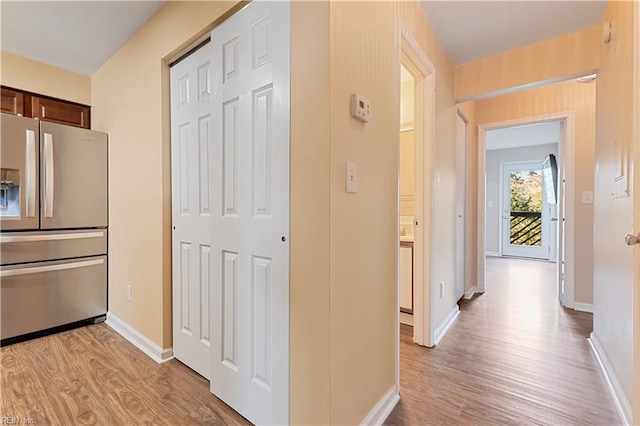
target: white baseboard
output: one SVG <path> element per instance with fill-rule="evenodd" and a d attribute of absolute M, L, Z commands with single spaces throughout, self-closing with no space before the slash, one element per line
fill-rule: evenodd
<path fill-rule="evenodd" d="M 593 304 L 584 303 L 580 302 L 574 302 L 574 306 L 573 309 L 579 311 L 591 313 L 593 313 Z"/>
<path fill-rule="evenodd" d="M 389 389 L 381 398 L 362 421 L 360 425 L 383 425 L 385 421 L 400 399 L 398 386 L 394 383 Z"/>
<path fill-rule="evenodd" d="M 123 337 L 159 364 L 166 362 L 173 359 L 173 355 L 172 348 L 163 349 L 131 326 L 110 312 L 107 312 L 106 324 Z"/>
<path fill-rule="evenodd" d="M 632 413 L 631 406 L 607 357 L 599 341 L 592 331 L 588 340 L 599 367 L 603 375 L 611 397 L 617 410 L 621 420 L 624 425 L 632 425 Z"/>
<path fill-rule="evenodd" d="M 469 300 L 473 298 L 473 297 L 477 291 L 477 286 L 473 285 L 475 286 L 472 287 L 464 293 L 464 298 L 467 300 Z"/>
<path fill-rule="evenodd" d="M 493 257 L 501 257 L 501 254 L 497 252 L 493 252 L 487 251 L 485 253 L 486 256 Z"/>
<path fill-rule="evenodd" d="M 442 339 L 453 324 L 460 312 L 457 303 L 444 320 L 440 326 L 436 329 L 434 339 L 434 345 L 437 345 Z"/>

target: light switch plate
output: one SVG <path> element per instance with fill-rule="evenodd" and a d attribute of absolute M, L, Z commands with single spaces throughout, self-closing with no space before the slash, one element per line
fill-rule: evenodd
<path fill-rule="evenodd" d="M 357 164 L 350 162 L 346 162 L 346 193 L 357 193 Z"/>
<path fill-rule="evenodd" d="M 582 194 L 582 204 L 593 204 L 593 191 L 583 191 Z"/>

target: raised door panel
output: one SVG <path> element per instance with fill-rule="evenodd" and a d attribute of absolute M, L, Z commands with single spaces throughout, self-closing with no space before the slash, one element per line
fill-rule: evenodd
<path fill-rule="evenodd" d="M 212 327 L 212 374 L 211 391 L 254 424 L 289 424 L 289 284 L 288 280 L 289 179 L 289 4 L 285 2 L 252 2 L 222 24 L 212 32 L 214 159 L 212 169 L 215 194 L 212 206 L 213 224 L 212 251 L 220 268 L 214 272 L 211 295 Z"/>
<path fill-rule="evenodd" d="M 90 129 L 90 107 L 79 105 L 57 100 L 32 96 L 31 99 L 31 115 L 40 119 L 57 123 L 78 127 Z"/>
<path fill-rule="evenodd" d="M 210 380 L 210 290 L 212 276 L 219 268 L 212 253 L 211 222 L 213 189 L 211 181 L 213 159 L 212 154 L 211 73 L 210 46 L 206 44 L 170 69 L 171 74 L 172 180 L 173 269 L 173 351 L 176 358 Z"/>
<path fill-rule="evenodd" d="M 4 88 L 1 88 L 1 112 L 6 113 L 17 115 L 18 114 L 24 114 L 24 95 L 20 92 Z"/>

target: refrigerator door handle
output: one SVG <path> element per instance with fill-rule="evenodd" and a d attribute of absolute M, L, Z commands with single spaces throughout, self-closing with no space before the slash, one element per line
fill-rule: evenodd
<path fill-rule="evenodd" d="M 44 133 L 44 171 L 45 175 L 44 202 L 44 217 L 53 217 L 54 193 L 54 169 L 53 146 L 53 135 L 49 133 Z"/>
<path fill-rule="evenodd" d="M 25 217 L 35 217 L 36 195 L 36 161 L 35 138 L 35 132 L 32 130 L 26 130 L 25 142 L 26 152 L 26 163 L 25 167 L 26 171 L 26 208 Z"/>
<path fill-rule="evenodd" d="M 30 267 L 4 270 L 0 271 L 0 278 L 15 276 L 49 272 L 72 269 L 104 264 L 104 259 L 94 259 L 96 260 L 91 260 L 69 263 L 62 263 L 53 265 Z"/>

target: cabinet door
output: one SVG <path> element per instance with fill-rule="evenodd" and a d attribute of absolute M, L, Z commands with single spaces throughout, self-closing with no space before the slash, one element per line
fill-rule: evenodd
<path fill-rule="evenodd" d="M 2 88 L 1 91 L 1 112 L 17 115 L 18 114 L 24 114 L 24 95 L 21 93 L 10 89 Z"/>
<path fill-rule="evenodd" d="M 31 108 L 32 116 L 44 120 L 67 125 L 89 129 L 90 127 L 90 107 L 69 103 L 62 101 L 32 96 L 31 101 Z"/>
<path fill-rule="evenodd" d="M 400 271 L 400 311 L 406 313 L 413 314 L 413 247 L 412 243 L 401 243 L 400 250 L 400 263 L 399 267 Z"/>

